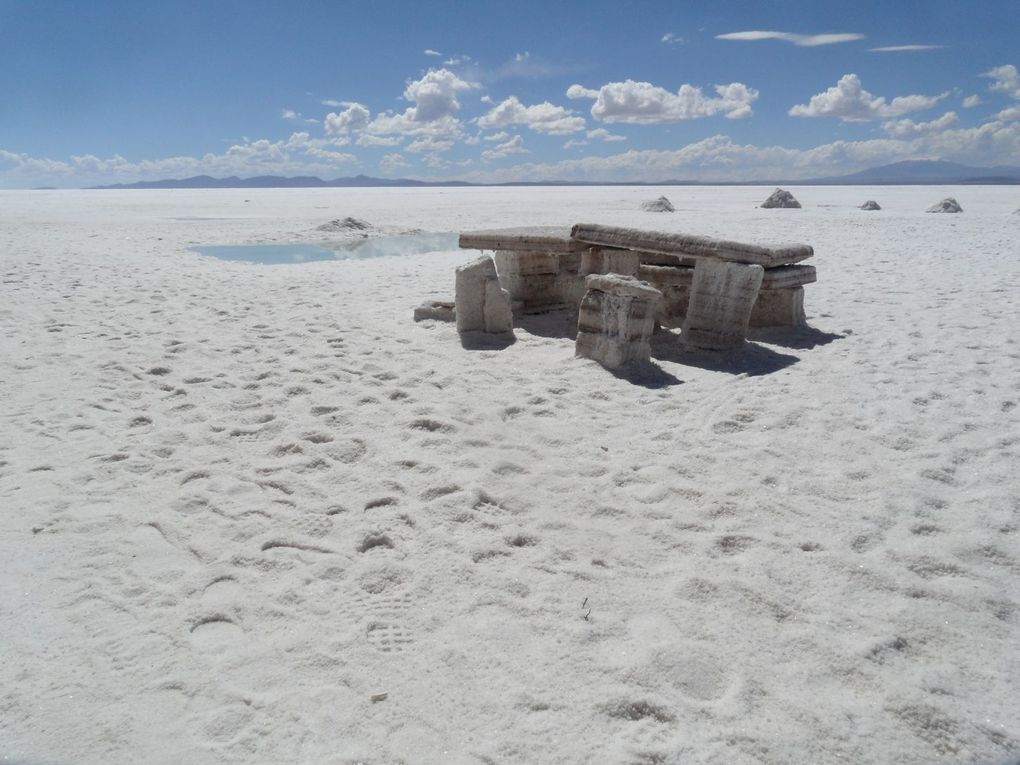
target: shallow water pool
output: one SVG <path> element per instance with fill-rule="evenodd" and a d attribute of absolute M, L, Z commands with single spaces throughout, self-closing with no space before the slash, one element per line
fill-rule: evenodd
<path fill-rule="evenodd" d="M 291 264 L 311 261 L 361 259 L 378 257 L 418 255 L 436 251 L 456 250 L 458 246 L 458 233 L 417 233 L 395 236 L 367 238 L 352 241 L 319 243 L 231 245 L 202 246 L 192 247 L 193 251 L 225 260 L 267 264 Z"/>

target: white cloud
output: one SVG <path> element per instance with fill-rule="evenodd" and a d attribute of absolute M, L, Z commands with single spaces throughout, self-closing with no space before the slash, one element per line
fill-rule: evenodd
<path fill-rule="evenodd" d="M 563 149 L 568 150 L 575 147 L 586 146 L 589 142 L 583 139 L 570 139 L 563 144 Z"/>
<path fill-rule="evenodd" d="M 453 147 L 456 142 L 456 136 L 448 135 L 422 135 L 406 146 L 405 150 L 412 153 L 417 153 L 434 154 L 446 151 Z"/>
<path fill-rule="evenodd" d="M 586 157 L 550 163 L 529 163 L 487 172 L 486 181 L 539 180 L 553 178 L 571 180 L 601 181 L 693 179 L 702 181 L 804 179 L 854 172 L 865 168 L 907 159 L 938 157 L 975 165 L 1014 164 L 1020 163 L 1020 123 L 991 122 L 976 128 L 942 131 L 907 140 L 888 138 L 854 142 L 838 141 L 807 149 L 736 144 L 727 136 L 717 135 L 675 150 L 633 150 L 605 157 Z"/>
<path fill-rule="evenodd" d="M 495 142 L 504 141 L 509 138 L 509 134 L 503 130 L 499 132 L 488 136 L 483 137 L 483 140 L 490 142 Z"/>
<path fill-rule="evenodd" d="M 792 116 L 801 117 L 836 117 L 846 122 L 860 122 L 901 116 L 907 113 L 929 109 L 948 96 L 949 92 L 934 96 L 911 95 L 893 98 L 888 104 L 885 98 L 874 96 L 864 89 L 857 74 L 847 74 L 840 79 L 837 85 L 811 97 L 808 105 L 796 105 L 787 112 Z"/>
<path fill-rule="evenodd" d="M 423 52 L 425 56 L 441 57 L 442 53 L 432 49 L 425 49 Z"/>
<path fill-rule="evenodd" d="M 912 138 L 945 130 L 959 121 L 958 115 L 951 111 L 936 120 L 919 123 L 909 119 L 885 122 L 882 127 L 892 138 Z"/>
<path fill-rule="evenodd" d="M 515 135 L 512 139 L 496 146 L 490 150 L 483 151 L 481 155 L 483 159 L 488 160 L 503 158 L 511 154 L 519 154 L 528 153 L 528 150 L 523 147 L 523 140 L 520 135 Z"/>
<path fill-rule="evenodd" d="M 488 104 L 490 105 L 494 103 L 493 99 L 488 95 L 482 95 L 479 100 L 483 103 Z"/>
<path fill-rule="evenodd" d="M 454 115 L 461 108 L 457 98 L 457 93 L 473 89 L 478 85 L 464 81 L 448 69 L 430 70 L 420 79 L 409 83 L 404 92 L 405 99 L 415 104 L 408 112 L 411 120 L 417 122 L 428 122 Z"/>
<path fill-rule="evenodd" d="M 661 42 L 668 45 L 680 44 L 684 44 L 684 38 L 676 35 L 670 32 L 663 35 L 660 41 Z"/>
<path fill-rule="evenodd" d="M 991 91 L 1004 93 L 1014 99 L 1020 100 L 1020 73 L 1014 65 L 1006 65 L 994 68 L 980 75 L 995 80 L 989 87 Z"/>
<path fill-rule="evenodd" d="M 359 140 L 360 145 L 396 145 L 401 142 L 393 136 L 411 136 L 415 139 L 405 148 L 408 152 L 431 154 L 447 151 L 464 137 L 460 120 L 455 116 L 461 107 L 457 97 L 459 93 L 476 88 L 475 84 L 465 81 L 448 69 L 430 70 L 419 79 L 408 83 L 402 96 L 414 104 L 401 113 L 378 114 L 373 120 L 363 122 L 360 128 L 364 131 Z"/>
<path fill-rule="evenodd" d="M 477 124 L 483 129 L 495 129 L 517 125 L 524 125 L 535 131 L 555 135 L 566 135 L 584 130 L 587 126 L 584 117 L 574 116 L 574 111 L 546 102 L 526 107 L 515 96 L 511 96 L 477 120 Z"/>
<path fill-rule="evenodd" d="M 387 173 L 391 173 L 399 169 L 411 166 L 401 154 L 397 153 L 392 153 L 384 156 L 379 162 L 379 167 L 382 172 Z"/>
<path fill-rule="evenodd" d="M 306 118 L 300 113 L 290 109 L 283 109 L 281 112 L 281 118 L 290 121 L 298 121 L 310 124 L 318 124 L 319 120 L 311 118 Z"/>
<path fill-rule="evenodd" d="M 358 162 L 358 158 L 352 154 L 344 152 L 338 152 L 312 146 L 306 149 L 304 153 L 308 156 L 329 164 L 354 164 Z"/>
<path fill-rule="evenodd" d="M 486 79 L 493 81 L 508 79 L 542 79 L 559 76 L 569 73 L 574 68 L 547 62 L 526 51 L 516 53 L 514 58 L 498 67 L 495 71 L 487 75 Z"/>
<path fill-rule="evenodd" d="M 856 33 L 846 33 L 807 35 L 776 31 L 744 31 L 717 35 L 715 39 L 741 41 L 754 41 L 775 39 L 791 43 L 800 47 L 811 47 L 848 42 L 864 39 L 865 35 Z"/>
<path fill-rule="evenodd" d="M 923 131 L 915 137 L 833 142 L 806 149 L 738 144 L 722 134 L 673 150 L 632 150 L 609 156 L 576 158 L 548 164 L 526 163 L 504 168 L 492 167 L 469 176 L 484 181 L 563 179 L 597 181 L 691 179 L 702 181 L 792 179 L 837 175 L 904 159 L 938 157 L 974 165 L 1020 164 L 1020 105 L 977 127 Z M 43 185 L 88 185 L 183 177 L 205 174 L 214 176 L 271 174 L 331 176 L 340 163 L 351 164 L 347 156 L 331 150 L 331 139 L 315 139 L 300 131 L 285 141 L 245 141 L 220 154 L 130 161 L 116 155 L 105 159 L 86 154 L 65 160 L 39 158 L 0 149 L 0 187 L 27 187 Z M 380 161 L 380 168 L 390 172 L 409 165 L 401 154 L 390 154 Z M 434 155 L 425 158 L 425 165 L 443 165 L 443 161 Z M 504 150 L 523 147 L 523 142 L 509 141 Z"/>
<path fill-rule="evenodd" d="M 980 105 L 982 101 L 979 95 L 974 94 L 967 97 L 963 100 L 962 105 L 965 108 L 972 108 Z"/>
<path fill-rule="evenodd" d="M 595 99 L 599 97 L 599 92 L 598 90 L 586 88 L 578 84 L 574 84 L 569 86 L 566 92 L 566 96 L 571 99 L 581 99 L 586 98 Z"/>
<path fill-rule="evenodd" d="M 598 128 L 588 131 L 586 134 L 588 139 L 600 140 L 606 142 L 614 142 L 625 141 L 626 137 L 624 136 L 613 134 L 604 128 Z"/>
<path fill-rule="evenodd" d="M 377 136 L 366 133 L 362 133 L 357 139 L 356 144 L 363 147 L 392 147 L 400 145 L 404 138 L 397 136 Z"/>
<path fill-rule="evenodd" d="M 868 49 L 868 52 L 915 52 L 939 49 L 947 47 L 943 45 L 917 44 L 908 44 L 904 45 L 878 47 Z"/>
<path fill-rule="evenodd" d="M 324 127 L 327 133 L 334 134 L 345 133 L 356 130 L 362 130 L 369 124 L 370 112 L 367 107 L 359 103 L 352 102 L 342 104 L 346 109 L 339 113 L 329 113 L 324 120 Z"/>
<path fill-rule="evenodd" d="M 676 94 L 650 83 L 628 80 L 605 84 L 597 91 L 573 84 L 567 91 L 568 98 L 596 98 L 590 113 L 597 119 L 609 123 L 628 123 L 649 124 L 677 122 L 722 114 L 734 120 L 752 115 L 751 104 L 758 98 L 759 92 L 741 83 L 714 86 L 718 97 L 705 96 L 700 87 L 683 84 Z"/>
<path fill-rule="evenodd" d="M 458 93 L 476 88 L 475 84 L 465 81 L 448 69 L 430 70 L 420 79 L 409 83 L 404 92 L 404 98 L 415 104 L 399 114 L 380 114 L 363 128 L 366 132 L 376 135 L 413 135 L 425 140 L 416 141 L 414 151 L 422 151 L 424 146 L 434 146 L 436 151 L 443 151 L 449 148 L 462 136 L 461 123 L 454 115 L 460 110 Z"/>

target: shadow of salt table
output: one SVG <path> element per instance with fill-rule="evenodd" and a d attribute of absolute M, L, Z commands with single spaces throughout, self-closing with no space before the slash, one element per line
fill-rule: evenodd
<path fill-rule="evenodd" d="M 814 255 L 811 246 L 799 244 L 777 245 L 750 244 L 679 233 L 657 232 L 580 223 L 572 227 L 530 227 L 464 232 L 459 239 L 460 248 L 494 251 L 496 277 L 514 315 L 539 313 L 565 307 L 578 311 L 577 353 L 613 368 L 648 360 L 650 336 L 656 322 L 666 327 L 681 327 L 681 342 L 690 349 L 727 350 L 742 346 L 749 327 L 798 327 L 804 324 L 804 285 L 816 281 L 815 267 L 800 263 Z M 474 262 L 474 268 L 487 268 L 482 258 Z"/>

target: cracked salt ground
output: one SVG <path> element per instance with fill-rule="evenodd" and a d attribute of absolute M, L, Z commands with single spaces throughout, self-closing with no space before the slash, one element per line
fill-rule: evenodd
<path fill-rule="evenodd" d="M 796 216 L 757 209 L 761 189 L 669 188 L 677 209 L 698 211 L 699 233 L 729 238 L 806 241 L 815 247 L 820 277 L 805 305 L 813 335 L 755 334 L 743 368 L 666 353 L 656 362 L 684 384 L 645 388 L 573 358 L 573 339 L 516 328 L 517 343 L 501 351 L 463 349 L 451 324 L 413 324 L 413 306 L 450 297 L 461 252 L 261 267 L 197 256 L 187 246 L 197 216 L 214 242 L 306 241 L 324 221 L 356 216 L 383 232 L 597 221 L 646 227 L 639 203 L 661 190 L 609 188 L 487 190 L 485 203 L 468 191 L 258 192 L 260 207 L 210 193 L 61 194 L 62 208 L 42 207 L 44 196 L 0 192 L 9 246 L 0 253 L 0 380 L 0 552 L 5 564 L 0 630 L 7 662 L 0 662 L 0 752 L 23 762 L 365 762 L 854 763 L 1006 762 L 1020 750 L 1016 633 L 1020 622 L 1015 465 L 1020 459 L 1020 350 L 1005 327 L 1019 326 L 1020 265 L 1007 246 L 1016 204 L 994 187 L 957 190 L 965 215 L 929 216 L 922 209 L 945 192 L 906 187 L 801 190 Z M 863 217 L 855 205 L 868 196 L 882 199 L 882 213 Z M 768 353 L 788 359 L 779 369 L 761 366 Z"/>

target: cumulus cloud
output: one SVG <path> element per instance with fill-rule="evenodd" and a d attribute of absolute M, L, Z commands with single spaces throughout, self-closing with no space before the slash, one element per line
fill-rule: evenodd
<path fill-rule="evenodd" d="M 357 139 L 356 144 L 362 147 L 392 147 L 400 145 L 404 139 L 399 136 L 377 136 L 366 133 L 362 133 Z"/>
<path fill-rule="evenodd" d="M 931 121 L 919 123 L 909 119 L 885 122 L 882 127 L 892 138 L 912 138 L 945 130 L 959 121 L 958 115 L 951 111 L 939 118 Z"/>
<path fill-rule="evenodd" d="M 423 52 L 425 56 L 441 57 L 442 53 L 432 49 L 425 49 Z"/>
<path fill-rule="evenodd" d="M 370 112 L 366 106 L 355 102 L 340 104 L 347 107 L 344 111 L 337 113 L 329 112 L 324 121 L 324 128 L 328 134 L 339 134 L 357 130 L 362 130 L 368 125 L 370 118 Z"/>
<path fill-rule="evenodd" d="M 416 140 L 406 150 L 416 152 L 431 151 L 436 152 L 448 150 L 463 136 L 460 120 L 455 116 L 461 107 L 457 94 L 477 88 L 475 84 L 467 81 L 446 69 L 428 71 L 423 77 L 408 84 L 404 92 L 404 98 L 414 104 L 401 113 L 378 115 L 364 127 L 366 133 L 379 136 L 394 135 L 416 136 Z"/>
<path fill-rule="evenodd" d="M 653 181 L 676 178 L 690 178 L 704 181 L 763 180 L 779 177 L 802 179 L 840 174 L 901 160 L 935 156 L 970 164 L 1012 164 L 1020 162 L 1020 122 L 1005 123 L 994 121 L 976 128 L 954 129 L 931 133 L 908 140 L 886 138 L 861 141 L 838 141 L 806 149 L 734 143 L 728 136 L 717 135 L 675 150 L 633 150 L 609 156 L 568 159 L 552 163 L 527 163 L 488 172 L 488 181 L 513 181 L 558 178 L 571 180 L 604 181 L 640 180 Z"/>
<path fill-rule="evenodd" d="M 570 139 L 563 144 L 563 149 L 568 150 L 572 148 L 588 145 L 589 142 L 587 140 L 579 139 Z"/>
<path fill-rule="evenodd" d="M 1020 73 L 1014 65 L 1006 65 L 994 68 L 989 71 L 981 75 L 994 81 L 989 87 L 990 91 L 1001 92 L 1014 99 L 1020 100 Z"/>
<path fill-rule="evenodd" d="M 381 171 L 388 174 L 396 171 L 402 168 L 409 167 L 410 163 L 399 153 L 392 153 L 384 156 L 379 162 L 379 167 Z"/>
<path fill-rule="evenodd" d="M 822 93 L 812 96 L 808 105 L 796 105 L 787 112 L 792 116 L 801 117 L 836 117 L 845 122 L 860 122 L 901 116 L 907 113 L 929 109 L 948 96 L 948 92 L 935 96 L 912 95 L 893 98 L 891 102 L 887 102 L 885 98 L 875 96 L 864 89 L 857 74 L 847 74 L 842 77 L 836 85 Z"/>
<path fill-rule="evenodd" d="M 600 140 L 606 142 L 614 142 L 625 141 L 626 137 L 624 136 L 613 134 L 604 128 L 599 128 L 588 131 L 586 134 L 587 138 L 595 140 Z"/>
<path fill-rule="evenodd" d="M 596 99 L 600 95 L 599 90 L 586 88 L 578 84 L 574 84 L 569 86 L 566 92 L 566 96 L 571 99 L 581 99 L 585 98 Z"/>
<path fill-rule="evenodd" d="M 509 138 L 509 134 L 504 131 L 500 131 L 500 132 L 483 137 L 483 140 L 490 142 L 498 142 L 507 140 Z"/>
<path fill-rule="evenodd" d="M 975 165 L 1020 164 L 1020 104 L 975 128 L 945 127 L 947 120 L 943 117 L 942 129 L 912 129 L 908 138 L 889 137 L 862 141 L 838 141 L 809 148 L 739 144 L 722 134 L 672 150 L 631 150 L 608 156 L 566 159 L 553 163 L 522 163 L 508 167 L 490 166 L 473 177 L 484 181 L 563 179 L 601 181 L 641 180 L 652 181 L 674 178 L 690 178 L 704 181 L 761 180 L 779 177 L 808 178 L 851 172 L 875 165 L 922 157 L 938 157 Z M 329 176 L 340 163 L 351 163 L 331 142 L 345 137 L 313 138 L 301 131 L 282 141 L 264 140 L 239 142 L 221 154 L 130 161 L 116 155 L 105 159 L 88 154 L 64 160 L 40 158 L 0 149 L 0 186 L 85 185 L 209 174 L 215 176 L 268 174 Z M 388 173 L 409 165 L 402 155 L 395 153 L 381 159 L 379 167 Z M 524 143 L 512 138 L 491 150 L 520 154 Z M 435 154 L 425 154 L 424 165 L 443 166 Z"/>
<path fill-rule="evenodd" d="M 548 62 L 534 56 L 528 51 L 516 53 L 512 59 L 506 62 L 483 78 L 490 81 L 498 81 L 508 79 L 543 79 L 565 75 L 576 68 Z"/>
<path fill-rule="evenodd" d="M 294 110 L 288 109 L 283 109 L 281 112 L 281 118 L 285 120 L 303 122 L 309 124 L 318 124 L 319 120 L 311 118 L 306 118 L 300 113 Z"/>
<path fill-rule="evenodd" d="M 483 151 L 481 155 L 483 159 L 488 160 L 503 158 L 511 154 L 519 154 L 528 153 L 528 150 L 524 148 L 522 136 L 516 134 L 512 139 L 496 146 L 489 150 Z"/>
<path fill-rule="evenodd" d="M 906 45 L 888 46 L 872 48 L 868 49 L 869 52 L 915 52 L 939 49 L 947 47 L 943 45 L 917 44 L 908 44 Z"/>
<path fill-rule="evenodd" d="M 574 111 L 546 102 L 530 106 L 523 105 L 516 96 L 510 96 L 476 121 L 482 129 L 495 129 L 518 125 L 523 125 L 537 132 L 555 135 L 562 135 L 574 133 L 584 130 L 587 126 L 584 117 L 574 116 Z"/>
<path fill-rule="evenodd" d="M 670 32 L 663 35 L 659 42 L 669 45 L 682 44 L 684 43 L 684 38 Z"/>
<path fill-rule="evenodd" d="M 812 47 L 849 42 L 864 39 L 865 35 L 856 33 L 846 33 L 807 35 L 776 31 L 742 31 L 717 35 L 716 39 L 738 41 L 779 40 L 791 43 L 800 47 Z"/>
<path fill-rule="evenodd" d="M 426 134 L 419 137 L 406 146 L 406 151 L 414 153 L 434 154 L 447 151 L 455 145 L 456 141 L 456 137 L 452 135 L 430 135 Z"/>
<path fill-rule="evenodd" d="M 605 84 L 597 91 L 573 84 L 567 91 L 568 98 L 596 98 L 590 112 L 596 119 L 609 123 L 626 123 L 649 124 L 678 122 L 721 114 L 732 119 L 748 118 L 752 113 L 751 105 L 758 97 L 758 91 L 741 83 L 714 86 L 718 97 L 706 96 L 700 88 L 684 83 L 676 94 L 650 83 L 628 80 Z"/>
<path fill-rule="evenodd" d="M 981 104 L 982 101 L 979 95 L 974 94 L 969 96 L 968 96 L 963 100 L 962 105 L 965 108 L 973 108 Z"/>
<path fill-rule="evenodd" d="M 465 81 L 447 69 L 429 70 L 420 80 L 410 82 L 404 92 L 405 99 L 415 104 L 408 110 L 410 119 L 415 122 L 428 122 L 454 115 L 461 108 L 456 94 L 478 87 L 477 85 Z"/>

